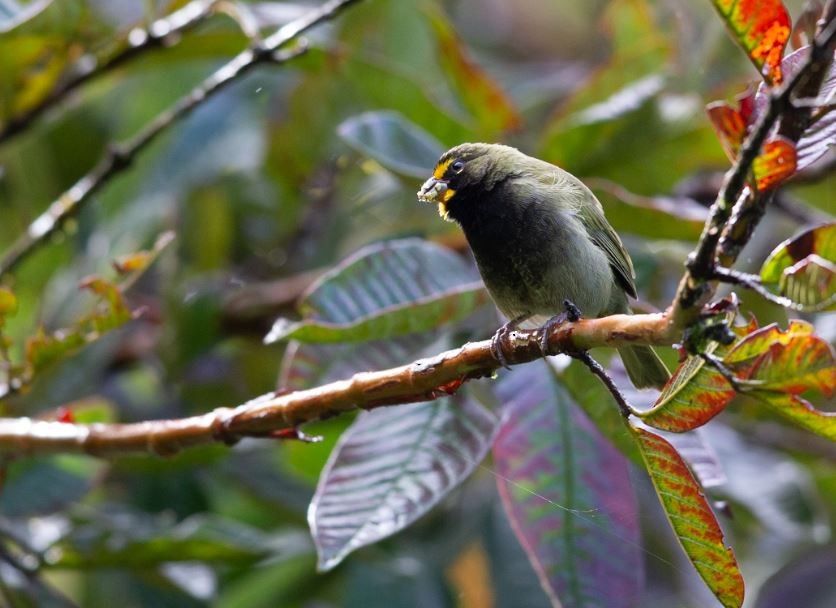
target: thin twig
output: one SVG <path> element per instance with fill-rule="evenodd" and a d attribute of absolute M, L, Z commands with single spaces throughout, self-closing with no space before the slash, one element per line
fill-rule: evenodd
<path fill-rule="evenodd" d="M 805 108 L 793 108 L 790 97 L 794 90 L 803 84 L 806 91 L 816 77 L 822 78 L 830 62 L 836 31 L 836 23 L 831 19 L 827 28 L 813 42 L 809 55 L 796 73 L 780 88 L 770 95 L 768 105 L 747 137 L 741 148 L 736 161 L 726 175 L 722 186 L 711 208 L 710 215 L 696 248 L 686 263 L 687 272 L 675 297 L 672 321 L 686 323 L 699 313 L 699 305 L 713 292 L 707 284 L 713 272 L 723 229 L 728 224 L 735 208 L 739 218 L 743 209 L 751 205 L 747 199 L 758 198 L 746 186 L 746 180 L 754 160 L 758 155 L 764 142 L 780 117 L 792 112 L 803 112 Z M 760 217 L 753 215 L 748 223 L 747 229 L 743 231 L 740 240 L 747 240 Z M 730 248 L 724 260 L 725 265 L 730 266 L 738 253 Z M 797 143 L 802 131 L 783 134 L 792 141 Z M 817 88 L 812 97 L 818 93 Z"/>
<path fill-rule="evenodd" d="M 741 384 L 742 380 L 735 375 L 723 362 L 720 358 L 713 354 L 708 352 L 703 352 L 698 355 L 705 363 L 717 371 L 730 385 L 737 393 L 745 393 L 747 389 L 744 385 Z"/>
<path fill-rule="evenodd" d="M 19 115 L 11 117 L 0 129 L 0 143 L 25 130 L 38 118 L 48 110 L 68 97 L 70 93 L 91 80 L 106 73 L 148 50 L 165 46 L 179 35 L 191 29 L 211 15 L 218 0 L 193 0 L 178 10 L 152 23 L 146 28 L 135 28 L 129 32 L 126 43 L 117 50 L 105 56 L 97 57 L 86 55 L 79 59 L 69 71 L 71 75 L 58 85 L 37 104 Z"/>
<path fill-rule="evenodd" d="M 799 311 L 803 310 L 803 306 L 793 301 L 786 297 L 775 294 L 768 290 L 763 284 L 758 276 L 728 268 L 720 267 L 716 267 L 710 277 L 721 282 L 739 285 L 756 292 L 759 295 L 770 302 L 789 309 Z"/>
<path fill-rule="evenodd" d="M 127 143 L 107 145 L 105 155 L 94 168 L 51 204 L 47 210 L 32 222 L 25 233 L 5 252 L 0 262 L 0 278 L 12 270 L 41 243 L 61 226 L 66 219 L 78 213 L 90 196 L 116 175 L 127 168 L 139 153 L 174 123 L 188 114 L 210 97 L 260 64 L 270 62 L 281 64 L 293 59 L 306 50 L 305 45 L 285 52 L 279 51 L 309 29 L 336 16 L 342 9 L 361 0 L 330 0 L 304 16 L 283 26 L 262 42 L 249 47 L 216 71 L 188 94 L 157 116 Z"/>
<path fill-rule="evenodd" d="M 630 405 L 613 380 L 602 366 L 586 351 L 567 353 L 572 357 L 584 363 L 590 370 L 594 374 L 599 378 L 615 399 L 621 413 L 625 419 L 631 415 L 636 413 L 636 410 Z"/>
<path fill-rule="evenodd" d="M 774 189 L 766 192 L 753 193 L 739 201 L 721 235 L 716 254 L 716 260 L 722 265 L 728 267 L 732 265 L 758 225 L 774 195 Z M 810 49 L 809 58 L 810 70 L 806 72 L 792 91 L 806 97 L 813 97 L 818 95 L 829 66 L 833 59 L 833 52 L 836 45 L 836 15 L 833 11 L 836 4 L 832 4 L 826 25 L 822 28 Z M 780 104 L 789 104 L 789 107 L 779 106 L 775 112 L 779 118 L 777 135 L 796 144 L 806 131 L 815 121 L 812 108 L 794 106 L 790 95 Z M 770 108 L 775 105 L 770 98 Z"/>

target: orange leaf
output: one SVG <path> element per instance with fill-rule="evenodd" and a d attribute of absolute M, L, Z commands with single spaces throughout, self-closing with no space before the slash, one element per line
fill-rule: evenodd
<path fill-rule="evenodd" d="M 684 550 L 702 579 L 725 607 L 740 607 L 744 596 L 744 582 L 732 549 L 725 545 L 723 533 L 696 480 L 675 448 L 662 437 L 641 428 L 630 426 L 654 486 L 669 521 Z"/>
<path fill-rule="evenodd" d="M 685 432 L 703 425 L 723 410 L 735 395 L 735 391 L 726 379 L 715 369 L 709 366 L 699 357 L 691 357 L 678 367 L 673 376 L 667 383 L 652 409 L 638 414 L 642 421 L 653 427 L 672 432 Z"/>
<path fill-rule="evenodd" d="M 492 133 L 519 129 L 521 123 L 521 119 L 514 105 L 495 80 L 472 59 L 466 48 L 445 16 L 439 12 L 431 11 L 427 14 L 435 36 L 439 59 L 442 65 L 463 104 L 483 129 Z"/>
<path fill-rule="evenodd" d="M 713 4 L 722 16 L 735 39 L 744 50 L 767 82 L 776 85 L 782 83 L 781 61 L 784 49 L 791 32 L 791 23 L 789 15 L 781 0 L 713 0 Z"/>
<path fill-rule="evenodd" d="M 730 161 L 735 161 L 738 152 L 744 140 L 748 125 L 737 110 L 724 101 L 716 101 L 706 105 L 706 111 L 711 123 L 717 134 L 723 149 Z"/>
<path fill-rule="evenodd" d="M 738 374 L 745 377 L 752 388 L 746 394 L 758 399 L 771 407 L 779 414 L 817 434 L 836 441 L 836 412 L 821 412 L 801 396 L 809 391 L 816 391 L 831 399 L 836 391 L 836 353 L 831 345 L 813 333 L 813 327 L 804 321 L 792 320 L 786 330 L 782 330 L 774 323 L 752 333 L 736 345 L 723 360 Z"/>
<path fill-rule="evenodd" d="M 735 161 L 739 150 L 747 133 L 749 125 L 751 124 L 754 107 L 754 91 L 748 90 L 737 97 L 737 108 L 724 101 L 717 101 L 710 103 L 706 106 L 706 111 L 713 127 L 717 133 L 724 150 L 730 160 Z"/>
<path fill-rule="evenodd" d="M 786 138 L 779 137 L 764 144 L 761 154 L 754 159 L 752 167 L 758 190 L 767 190 L 775 187 L 792 175 L 796 171 L 797 162 L 795 145 Z"/>
<path fill-rule="evenodd" d="M 112 264 L 115 270 L 120 274 L 126 274 L 132 272 L 144 270 L 154 257 L 154 252 L 148 251 L 142 251 L 121 256 L 113 260 Z"/>

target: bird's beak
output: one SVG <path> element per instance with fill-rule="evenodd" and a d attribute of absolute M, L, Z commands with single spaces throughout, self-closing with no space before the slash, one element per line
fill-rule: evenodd
<path fill-rule="evenodd" d="M 444 220 L 449 220 L 447 208 L 447 204 L 455 194 L 455 190 L 448 187 L 448 182 L 431 176 L 422 186 L 417 195 L 418 199 L 423 202 L 437 204 L 439 214 Z"/>

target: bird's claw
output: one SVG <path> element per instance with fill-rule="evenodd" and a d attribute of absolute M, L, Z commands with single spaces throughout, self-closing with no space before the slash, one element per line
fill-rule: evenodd
<path fill-rule="evenodd" d="M 508 364 L 502 349 L 502 342 L 511 330 L 509 321 L 498 329 L 491 339 L 490 351 L 492 355 L 500 364 L 503 367 L 510 370 L 511 368 Z"/>
<path fill-rule="evenodd" d="M 564 299 L 563 303 L 564 305 L 568 321 L 572 322 L 576 322 L 582 318 L 582 312 L 573 302 L 568 299 Z"/>
<path fill-rule="evenodd" d="M 541 331 L 540 349 L 544 357 L 548 356 L 548 346 L 549 338 L 554 330 L 566 322 L 577 322 L 582 316 L 581 310 L 573 303 L 566 298 L 563 303 L 566 310 L 554 316 L 543 325 Z"/>
<path fill-rule="evenodd" d="M 519 323 L 531 316 L 527 313 L 518 316 L 510 320 L 500 327 L 491 339 L 490 351 L 493 357 L 499 362 L 501 366 L 507 369 L 511 369 L 503 352 L 502 347 L 502 343 L 513 330 L 517 327 Z"/>

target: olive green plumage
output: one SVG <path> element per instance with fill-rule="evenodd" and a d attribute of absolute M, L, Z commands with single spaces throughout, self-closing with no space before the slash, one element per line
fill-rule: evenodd
<path fill-rule="evenodd" d="M 626 296 L 636 296 L 633 265 L 621 241 L 606 219 L 601 204 L 584 184 L 567 172 L 549 163 L 530 157 L 511 147 L 494 144 L 473 143 L 457 146 L 444 154 L 438 162 L 434 175 L 421 188 L 419 199 L 439 205 L 439 211 L 445 218 L 461 225 L 485 283 L 499 310 L 510 319 L 526 316 L 528 326 L 541 324 L 564 309 L 564 300 L 571 300 L 588 318 L 630 312 Z M 637 387 L 662 386 L 670 376 L 668 371 L 649 346 L 631 346 L 618 349 L 630 378 Z"/>

